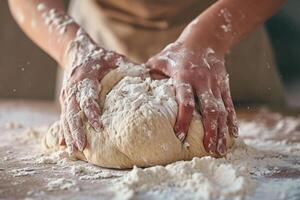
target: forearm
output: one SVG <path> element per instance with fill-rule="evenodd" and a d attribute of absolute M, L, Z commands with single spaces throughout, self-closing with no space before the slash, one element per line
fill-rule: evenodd
<path fill-rule="evenodd" d="M 12 14 L 15 19 L 24 32 L 39 46 L 44 50 L 51 56 L 59 63 L 63 66 L 64 64 L 64 55 L 69 42 L 73 40 L 79 27 L 66 13 L 60 0 L 9 0 L 9 6 Z"/>
<path fill-rule="evenodd" d="M 219 0 L 199 16 L 191 23 L 187 27 L 183 32 L 179 38 L 178 41 L 187 43 L 187 45 L 192 46 L 200 45 L 205 48 L 213 48 L 218 54 L 223 55 L 228 52 L 231 47 L 239 42 L 241 39 L 271 16 L 283 5 L 286 0 Z"/>

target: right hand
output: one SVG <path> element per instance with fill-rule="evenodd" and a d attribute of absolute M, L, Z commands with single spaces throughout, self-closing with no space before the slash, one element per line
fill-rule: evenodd
<path fill-rule="evenodd" d="M 225 64 L 223 56 L 218 56 L 212 48 L 203 48 L 199 40 L 196 46 L 190 45 L 187 43 L 175 42 L 169 45 L 158 54 L 149 59 L 146 65 L 150 68 L 150 73 L 162 74 L 173 79 L 176 92 L 176 98 L 179 108 L 174 129 L 176 135 L 181 142 L 186 138 L 192 117 L 196 102 L 201 113 L 204 130 L 203 144 L 207 152 L 213 156 L 224 156 L 227 151 L 227 147 L 226 134 L 237 138 L 238 134 L 238 127 L 236 115 L 231 96 L 229 86 L 229 77 L 226 71 Z M 198 101 L 194 100 L 196 96 Z"/>
<path fill-rule="evenodd" d="M 61 121 L 63 130 L 63 134 L 60 135 L 59 142 L 61 146 L 66 144 L 69 152 L 71 154 L 78 150 L 83 151 L 86 145 L 85 122 L 89 123 L 97 132 L 102 128 L 101 118 L 100 120 L 101 111 L 99 105 L 99 95 L 101 88 L 100 81 L 108 72 L 122 65 L 134 66 L 135 64 L 127 59 L 125 56 L 100 48 L 96 48 L 93 53 L 76 66 L 68 66 L 71 70 L 71 72 L 65 74 L 65 76 L 60 98 L 61 106 L 62 110 L 61 115 Z"/>

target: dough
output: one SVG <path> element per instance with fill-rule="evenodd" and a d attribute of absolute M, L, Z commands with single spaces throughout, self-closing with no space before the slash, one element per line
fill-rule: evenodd
<path fill-rule="evenodd" d="M 203 144 L 203 129 L 199 113 L 194 112 L 188 135 L 183 144 L 179 140 L 174 134 L 173 127 L 175 123 L 178 107 L 175 98 L 175 92 L 172 86 L 171 80 L 152 80 L 149 78 L 144 79 L 137 77 L 132 77 L 126 76 L 118 70 L 114 70 L 104 77 L 102 81 L 102 89 L 100 95 L 102 112 L 102 120 L 104 127 L 101 132 L 95 132 L 93 128 L 86 124 L 87 134 L 87 145 L 83 152 L 75 155 L 78 159 L 85 160 L 96 165 L 109 168 L 132 168 L 133 166 L 146 167 L 157 165 L 165 165 L 180 160 L 190 160 L 194 157 L 202 157 L 208 155 L 205 150 Z M 59 122 L 56 122 L 50 129 L 44 139 L 43 143 L 47 150 L 57 150 L 60 148 L 58 144 L 58 133 L 61 131 Z M 228 146 L 232 146 L 234 139 L 227 135 Z"/>

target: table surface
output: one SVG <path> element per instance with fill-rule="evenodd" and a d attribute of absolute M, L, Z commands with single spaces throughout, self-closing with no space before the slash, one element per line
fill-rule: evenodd
<path fill-rule="evenodd" d="M 128 172 L 125 170 L 112 170 L 112 176 L 101 178 L 94 180 L 81 180 L 67 169 L 51 164 L 40 164 L 32 163 L 28 157 L 40 154 L 39 146 L 37 141 L 23 137 L 24 134 L 32 133 L 32 129 L 40 132 L 45 133 L 50 124 L 59 119 L 59 109 L 53 102 L 31 101 L 0 101 L 0 194 L 0 198 L 9 199 L 21 199 L 25 198 L 34 199 L 64 199 L 75 198 L 79 199 L 84 197 L 88 199 L 98 199 L 100 194 L 101 199 L 111 199 L 117 191 L 110 191 L 109 186 L 120 177 Z M 282 186 L 289 182 L 289 188 L 285 188 L 283 192 L 288 192 L 292 194 L 292 199 L 300 199 L 300 169 L 286 169 L 272 176 L 263 177 L 255 177 L 259 183 L 255 193 L 248 199 L 278 199 L 277 193 L 274 193 L 275 190 L 281 190 Z M 47 184 L 50 180 L 59 178 L 62 177 L 76 180 L 77 185 L 76 189 L 70 190 L 60 190 L 50 191 L 46 189 Z M 256 117 L 257 110 L 239 109 L 239 119 L 252 120 Z M 30 168 L 34 168 L 35 172 L 39 172 L 28 176 L 14 176 L 15 169 L 24 169 L 25 167 L 30 174 Z M 300 164 L 300 154 L 295 154 L 290 162 L 296 164 Z M 294 143 L 300 143 L 300 137 L 298 133 L 294 139 Z M 85 162 L 79 161 L 69 161 L 74 165 Z"/>

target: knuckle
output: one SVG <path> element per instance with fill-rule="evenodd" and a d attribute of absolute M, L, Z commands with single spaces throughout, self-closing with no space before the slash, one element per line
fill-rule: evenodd
<path fill-rule="evenodd" d="M 206 106 L 203 111 L 203 114 L 206 115 L 213 117 L 218 115 L 219 111 L 219 109 L 215 104 L 211 104 L 211 105 Z"/>
<path fill-rule="evenodd" d="M 193 110 L 195 108 L 195 104 L 193 100 L 184 100 L 186 101 L 182 102 L 182 106 L 186 109 L 189 110 L 189 109 Z"/>
<path fill-rule="evenodd" d="M 152 57 L 147 61 L 146 66 L 147 66 L 151 68 L 153 67 L 153 63 L 155 62 L 156 58 L 157 57 Z"/>
<path fill-rule="evenodd" d="M 235 110 L 232 108 L 226 108 L 226 112 L 227 110 L 228 115 L 235 116 L 236 114 L 235 115 Z"/>
<path fill-rule="evenodd" d="M 209 74 L 208 70 L 207 72 L 203 71 L 205 72 L 201 71 L 200 73 L 200 70 L 197 74 L 197 82 L 199 83 L 208 82 L 209 80 L 208 72 Z"/>
<path fill-rule="evenodd" d="M 191 98 L 193 96 L 193 92 L 192 87 L 189 83 L 181 82 L 179 83 L 175 83 L 176 87 L 176 90 L 180 93 L 187 98 Z"/>
<path fill-rule="evenodd" d="M 228 114 L 227 111 L 223 110 L 220 110 L 219 113 L 220 116 L 223 117 L 227 117 Z"/>

